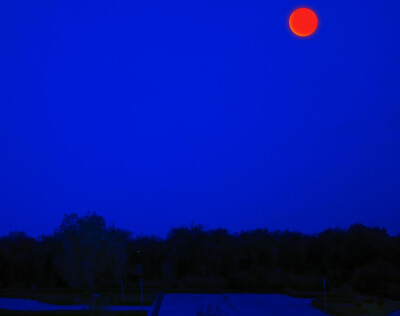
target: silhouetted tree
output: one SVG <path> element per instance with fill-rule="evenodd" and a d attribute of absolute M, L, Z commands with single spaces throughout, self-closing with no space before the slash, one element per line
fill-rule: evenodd
<path fill-rule="evenodd" d="M 129 231 L 119 229 L 113 225 L 107 226 L 104 218 L 92 212 L 80 217 L 74 213 L 66 216 L 53 235 L 35 239 L 22 232 L 13 232 L 0 238 L 0 288 L 63 287 L 91 292 L 101 289 L 120 289 L 122 297 L 126 288 L 139 290 L 136 269 L 139 264 L 143 267 L 142 277 L 152 283 L 154 289 L 205 290 L 266 291 L 280 292 L 285 289 L 308 290 L 321 290 L 321 281 L 323 276 L 327 277 L 330 288 L 352 289 L 361 293 L 377 295 L 400 300 L 400 236 L 390 237 L 385 229 L 355 224 L 346 229 L 330 228 L 318 234 L 308 235 L 297 232 L 257 229 L 231 234 L 225 229 L 206 230 L 200 225 L 172 228 L 165 240 L 154 236 L 138 236 L 134 238 Z"/>

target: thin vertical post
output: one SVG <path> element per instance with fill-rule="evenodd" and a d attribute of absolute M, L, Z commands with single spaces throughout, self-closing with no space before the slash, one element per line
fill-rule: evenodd
<path fill-rule="evenodd" d="M 324 275 L 323 279 L 324 295 L 324 311 L 326 314 L 327 310 L 327 305 L 326 290 L 326 279 Z"/>
<path fill-rule="evenodd" d="M 144 279 L 140 278 L 141 290 L 141 299 L 142 307 L 144 305 L 143 290 L 143 280 Z"/>

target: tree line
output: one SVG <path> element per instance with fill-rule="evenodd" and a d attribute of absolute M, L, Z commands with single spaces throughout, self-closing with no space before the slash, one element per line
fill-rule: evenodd
<path fill-rule="evenodd" d="M 66 216 L 54 234 L 35 238 L 28 236 L 23 232 L 12 232 L 0 238 L 0 289 L 66 289 L 90 293 L 113 290 L 132 291 L 138 289 L 135 285 L 141 277 L 153 290 L 190 291 L 236 291 L 259 292 L 281 292 L 287 289 L 299 291 L 321 291 L 322 277 L 326 277 L 329 289 L 375 295 L 400 300 L 400 236 L 389 236 L 386 229 L 355 224 L 346 229 L 334 228 L 312 235 L 289 231 L 273 231 L 261 229 L 230 233 L 225 229 L 206 230 L 200 225 L 172 228 L 165 239 L 153 236 L 135 236 L 130 232 L 105 223 L 104 218 L 93 212 L 80 217 L 74 213 Z"/>

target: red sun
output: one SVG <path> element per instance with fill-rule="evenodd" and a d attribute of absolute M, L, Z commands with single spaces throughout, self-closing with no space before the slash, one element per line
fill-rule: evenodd
<path fill-rule="evenodd" d="M 318 19 L 315 13 L 311 9 L 305 8 L 299 8 L 294 11 L 291 15 L 289 20 L 289 24 L 292 31 L 295 34 L 302 37 L 306 37 L 312 35 L 316 31 L 318 24 Z"/>

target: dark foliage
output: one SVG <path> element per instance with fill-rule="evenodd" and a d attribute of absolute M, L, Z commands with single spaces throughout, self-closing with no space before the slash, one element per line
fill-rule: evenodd
<path fill-rule="evenodd" d="M 66 288 L 89 293 L 113 290 L 123 291 L 126 287 L 138 289 L 139 277 L 143 278 L 147 286 L 157 290 L 192 291 L 250 291 L 254 292 L 309 291 L 321 291 L 322 277 L 326 276 L 329 290 L 368 294 L 400 300 L 400 236 L 390 237 L 384 229 L 367 227 L 360 224 L 351 225 L 349 229 L 329 229 L 314 235 L 306 235 L 296 232 L 260 229 L 233 234 L 224 229 L 206 230 L 200 225 L 172 229 L 165 240 L 156 237 L 134 236 L 129 232 L 107 225 L 101 216 L 89 213 L 82 217 L 72 214 L 67 216 L 52 236 L 45 236 L 35 239 L 22 232 L 12 232 L 8 235 L 0 238 L 0 288 L 8 290 L 15 289 Z"/>
<path fill-rule="evenodd" d="M 92 310 L 82 311 L 18 311 L 4 310 L 0 310 L 0 316 L 148 316 L 146 311 L 97 311 Z"/>

